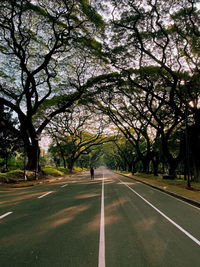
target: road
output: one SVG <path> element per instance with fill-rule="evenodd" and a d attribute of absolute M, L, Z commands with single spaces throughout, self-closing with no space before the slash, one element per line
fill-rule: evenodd
<path fill-rule="evenodd" d="M 154 266 L 179 267 L 189 266 L 195 267 L 200 266 L 200 210 L 182 201 L 135 181 L 105 169 L 102 167 L 95 171 L 95 179 L 91 182 L 89 172 L 80 174 L 69 179 L 58 180 L 53 182 L 36 186 L 18 189 L 10 189 L 0 188 L 0 267 L 30 267 L 35 266 L 40 267 L 96 267 Z"/>

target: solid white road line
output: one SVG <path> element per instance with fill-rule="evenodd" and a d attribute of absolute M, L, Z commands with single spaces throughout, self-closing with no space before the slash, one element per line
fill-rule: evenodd
<path fill-rule="evenodd" d="M 176 197 L 172 195 L 168 194 L 165 192 L 159 190 L 159 192 L 166 195 L 166 194 L 170 197 L 174 199 L 178 200 L 178 201 L 188 205 L 193 208 L 200 210 L 200 208 L 189 203 Z M 137 181 L 138 183 L 143 185 L 147 187 L 148 187 L 150 186 L 146 184 L 139 181 Z M 151 189 L 158 192 L 158 189 L 151 187 Z"/>
<path fill-rule="evenodd" d="M 101 204 L 101 212 L 100 227 L 100 231 L 99 248 L 99 254 L 98 267 L 105 267 L 105 239 L 104 218 L 104 174 L 103 172 L 102 187 Z"/>
<path fill-rule="evenodd" d="M 0 216 L 0 220 L 9 215 L 13 213 L 14 212 L 8 212 Z"/>
<path fill-rule="evenodd" d="M 40 199 L 52 193 L 52 191 L 51 191 L 47 193 L 46 193 L 39 197 L 38 198 Z"/>
<path fill-rule="evenodd" d="M 69 184 L 65 184 L 61 186 L 61 188 L 65 187 Z"/>
<path fill-rule="evenodd" d="M 147 200 L 138 193 L 133 189 L 125 183 L 119 179 L 119 181 L 127 187 L 139 197 L 150 206 L 166 219 L 171 223 L 177 228 L 181 231 L 192 240 L 199 246 L 200 246 L 200 241 L 193 236 L 179 225 L 171 219 L 157 208 Z"/>

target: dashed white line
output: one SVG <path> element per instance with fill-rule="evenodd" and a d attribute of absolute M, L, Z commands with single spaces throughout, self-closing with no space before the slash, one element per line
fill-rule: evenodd
<path fill-rule="evenodd" d="M 13 213 L 14 212 L 8 212 L 0 216 L 0 220 Z"/>
<path fill-rule="evenodd" d="M 61 188 L 65 187 L 69 184 L 65 184 L 61 186 Z"/>
<path fill-rule="evenodd" d="M 100 231 L 99 248 L 99 254 L 98 267 L 105 267 L 105 231 L 104 224 L 105 226 L 104 219 L 104 174 L 103 172 L 102 187 L 101 204 L 101 212 L 100 227 Z"/>
<path fill-rule="evenodd" d="M 39 198 L 40 199 L 52 193 L 52 191 L 48 192 L 44 194 L 37 198 Z"/>
<path fill-rule="evenodd" d="M 177 228 L 181 231 L 192 240 L 199 246 L 200 246 L 200 241 L 193 236 L 183 228 L 171 219 L 157 208 L 147 200 L 138 193 L 133 189 L 125 183 L 119 179 L 121 183 L 125 185 L 127 187 L 139 197 L 150 206 L 166 219 Z"/>

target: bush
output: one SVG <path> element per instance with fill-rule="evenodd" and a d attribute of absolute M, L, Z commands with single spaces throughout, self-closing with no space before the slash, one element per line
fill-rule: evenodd
<path fill-rule="evenodd" d="M 49 175 L 57 177 L 60 176 L 64 175 L 64 172 L 60 170 L 58 170 L 62 168 L 57 168 L 59 169 L 52 167 L 44 167 L 43 170 L 46 175 Z"/>
<path fill-rule="evenodd" d="M 19 170 L 15 170 L 3 173 L 0 173 L 0 182 L 5 183 L 14 183 L 20 180 L 24 180 L 24 172 L 25 171 L 21 170 L 17 169 Z"/>

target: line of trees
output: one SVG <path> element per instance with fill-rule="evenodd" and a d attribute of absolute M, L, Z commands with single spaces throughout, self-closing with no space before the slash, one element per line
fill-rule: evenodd
<path fill-rule="evenodd" d="M 197 1 L 191 0 L 144 0 L 122 0 L 90 1 L 86 0 L 36 1 L 20 0 L 14 1 L 1 1 L 0 8 L 0 104 L 11 110 L 17 119 L 17 124 L 12 126 L 13 132 L 23 140 L 28 156 L 28 168 L 34 168 L 38 159 L 38 139 L 41 134 L 52 121 L 55 133 L 55 124 L 59 125 L 63 114 L 75 114 L 69 109 L 78 103 L 87 106 L 95 113 L 102 113 L 119 131 L 125 138 L 124 145 L 129 152 L 132 148 L 130 155 L 126 160 L 127 165 L 134 173 L 136 165 L 145 172 L 149 171 L 149 166 L 153 166 L 154 174 L 158 173 L 161 162 L 166 166 L 171 177 L 175 177 L 178 168 L 181 164 L 186 173 L 193 172 L 195 181 L 200 181 L 200 74 L 200 41 L 200 13 Z M 123 153 L 124 149 L 116 142 L 118 157 L 124 155 L 124 161 L 128 153 Z M 68 140 L 68 146 L 71 156 L 74 146 L 70 146 Z M 8 122 L 3 118 L 3 124 L 9 126 Z M 84 118 L 81 112 L 77 117 Z M 64 115 L 70 120 L 70 116 Z"/>
<path fill-rule="evenodd" d="M 105 134 L 105 128 L 108 126 L 103 117 L 102 114 L 95 114 L 85 106 L 80 105 L 76 106 L 72 106 L 69 114 L 61 114 L 56 118 L 52 120 L 47 129 L 47 133 L 52 141 L 49 150 L 50 154 L 57 166 L 61 164 L 71 172 L 75 164 L 82 168 L 95 167 L 102 155 L 102 145 L 106 143 L 112 141 L 108 134 Z"/>
<path fill-rule="evenodd" d="M 184 175 L 184 179 L 187 180 L 189 175 L 188 171 L 185 167 L 185 160 L 180 161 L 176 169 L 174 176 L 168 176 L 170 167 L 164 155 L 162 150 L 162 146 L 161 142 L 156 141 L 156 144 L 151 141 L 152 151 L 151 149 L 149 153 L 147 150 L 147 140 L 142 136 L 140 137 L 140 141 L 138 146 L 129 141 L 123 134 L 117 136 L 116 142 L 104 145 L 103 150 L 103 160 L 104 164 L 108 166 L 108 168 L 116 170 L 131 172 L 132 174 L 139 173 L 153 174 L 154 176 L 158 176 L 159 172 L 161 174 L 166 178 L 174 179 L 177 175 Z M 174 146 L 177 143 L 173 141 L 171 145 L 171 149 L 173 150 L 174 154 L 176 154 L 180 151 Z M 190 180 L 191 178 L 191 172 L 190 174 Z M 157 149 L 154 148 L 155 145 Z"/>
<path fill-rule="evenodd" d="M 188 172 L 192 170 L 196 181 L 200 181 L 200 159 L 199 155 L 200 141 L 200 108 L 199 43 L 200 30 L 199 32 L 200 13 L 194 1 L 131 1 L 127 0 L 115 1 L 108 1 L 112 7 L 112 15 L 107 31 L 110 37 L 109 41 L 105 45 L 110 56 L 110 62 L 115 72 L 102 76 L 101 81 L 97 82 L 96 87 L 105 89 L 93 103 L 96 107 L 107 115 L 134 148 L 143 166 L 143 170 L 147 172 L 150 161 L 153 159 L 154 168 L 157 169 L 159 154 L 163 157 L 167 165 L 170 177 L 175 177 L 178 166 L 183 162 Z M 145 142 L 145 150 L 141 152 L 141 146 Z"/>

